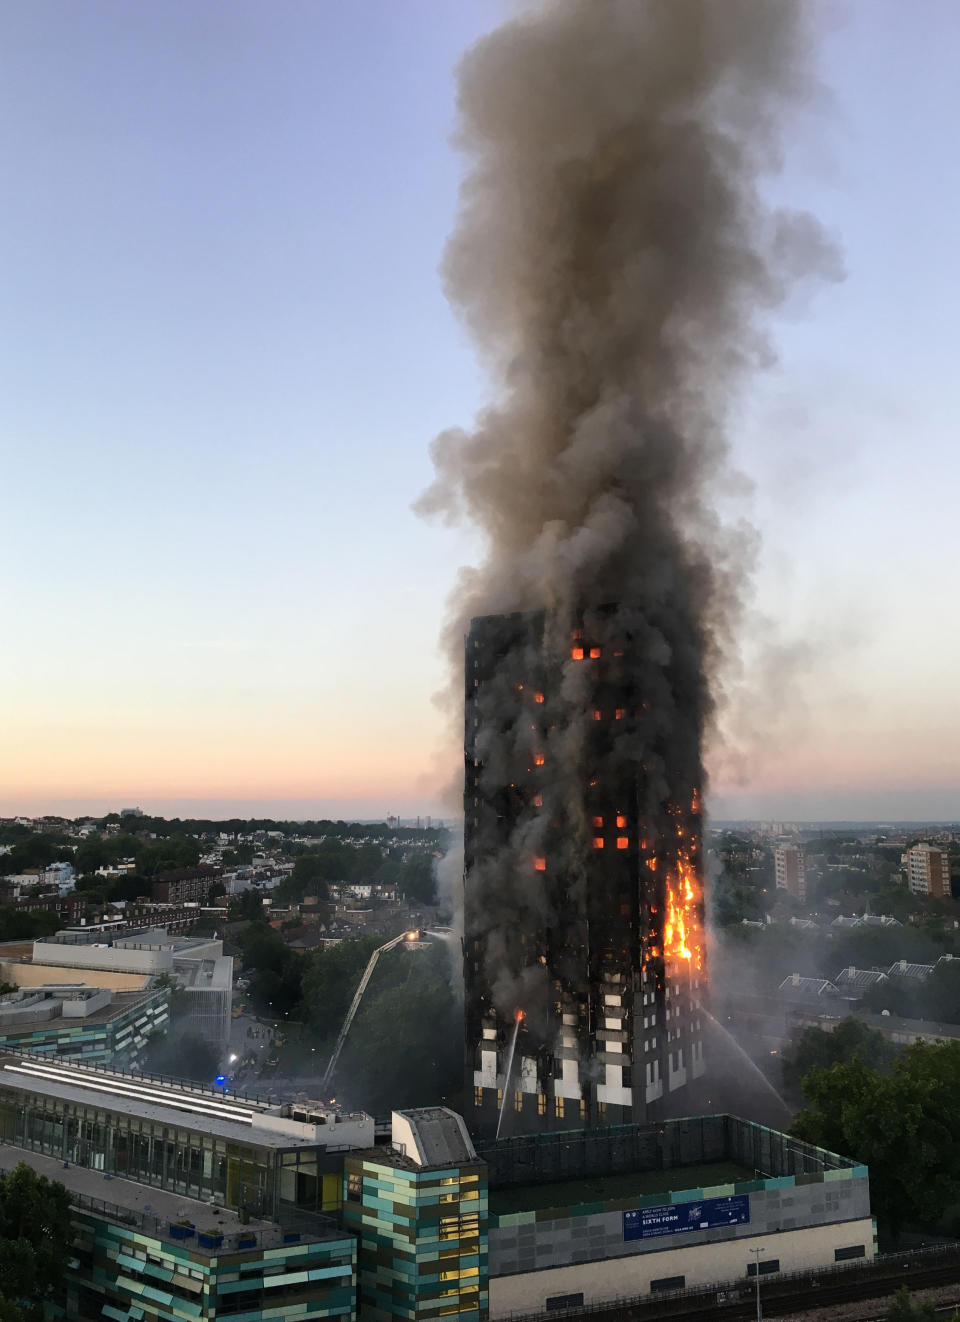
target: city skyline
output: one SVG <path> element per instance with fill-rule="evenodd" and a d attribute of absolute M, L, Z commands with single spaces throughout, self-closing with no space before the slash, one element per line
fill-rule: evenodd
<path fill-rule="evenodd" d="M 455 569 L 479 556 L 475 537 L 418 522 L 409 507 L 430 480 L 427 444 L 443 428 L 468 421 L 487 396 L 484 375 L 444 299 L 437 265 L 454 216 L 462 164 L 446 140 L 454 123 L 453 72 L 459 55 L 506 12 L 497 4 L 325 7 L 181 2 L 161 6 L 0 4 L 4 68 L 0 157 L 13 188 L 4 227 L 8 311 L 0 405 L 6 576 L 0 813 L 95 812 L 135 805 L 169 816 L 451 817 L 459 765 L 455 726 L 430 701 L 447 679 L 437 640 Z M 929 496 L 958 477 L 948 324 L 957 259 L 950 231 L 956 185 L 943 168 L 957 96 L 950 62 L 960 15 L 939 0 L 910 9 L 884 1 L 821 15 L 822 69 L 829 96 L 792 130 L 784 172 L 769 183 L 772 197 L 815 213 L 842 245 L 847 276 L 777 322 L 778 362 L 741 402 L 734 459 L 753 487 L 725 492 L 722 512 L 761 531 L 755 613 L 742 637 L 747 675 L 733 695 L 733 739 L 710 755 L 712 816 L 800 819 L 952 819 L 960 814 L 960 769 L 953 751 L 960 714 L 950 675 L 956 628 L 948 618 L 950 509 Z"/>

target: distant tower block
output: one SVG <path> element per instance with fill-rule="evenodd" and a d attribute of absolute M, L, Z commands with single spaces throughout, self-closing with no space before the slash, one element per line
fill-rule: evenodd
<path fill-rule="evenodd" d="M 775 879 L 777 888 L 784 890 L 804 902 L 807 896 L 803 848 L 796 845 L 781 845 L 774 848 Z"/>
<path fill-rule="evenodd" d="M 948 851 L 926 843 L 920 843 L 907 850 L 901 857 L 901 864 L 906 872 L 907 884 L 912 893 L 917 894 L 929 895 L 939 898 L 952 896 L 950 872 L 950 857 Z"/>

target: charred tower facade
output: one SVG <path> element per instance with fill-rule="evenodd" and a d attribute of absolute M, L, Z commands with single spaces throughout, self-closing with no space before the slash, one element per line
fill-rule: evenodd
<path fill-rule="evenodd" d="M 683 688 L 683 657 L 658 669 L 669 691 L 644 692 L 637 675 L 649 675 L 649 622 L 625 608 L 613 606 L 594 611 L 522 613 L 475 618 L 465 641 L 465 992 L 467 1112 L 476 1133 L 510 1133 L 641 1121 L 671 1107 L 669 1098 L 704 1073 L 700 996 L 705 982 L 700 855 L 700 724 L 695 703 L 686 725 L 677 719 L 675 694 Z"/>

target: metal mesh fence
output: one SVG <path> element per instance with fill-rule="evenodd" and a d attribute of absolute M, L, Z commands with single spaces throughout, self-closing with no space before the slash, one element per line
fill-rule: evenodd
<path fill-rule="evenodd" d="M 727 1115 L 709 1115 L 642 1125 L 627 1125 L 580 1131 L 561 1131 L 478 1143 L 478 1156 L 487 1163 L 490 1189 L 600 1177 L 632 1172 L 647 1172 L 730 1161 L 755 1170 L 760 1177 L 813 1174 L 828 1169 L 852 1167 L 852 1162 L 755 1123 Z"/>

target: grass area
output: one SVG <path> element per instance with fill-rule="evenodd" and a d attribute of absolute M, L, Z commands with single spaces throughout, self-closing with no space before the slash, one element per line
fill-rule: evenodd
<path fill-rule="evenodd" d="M 629 1199 L 636 1196 L 710 1187 L 756 1178 L 753 1169 L 731 1162 L 719 1162 L 653 1171 L 628 1173 L 490 1191 L 489 1202 L 491 1212 L 501 1214 L 555 1207 L 568 1207 L 576 1204 Z"/>

